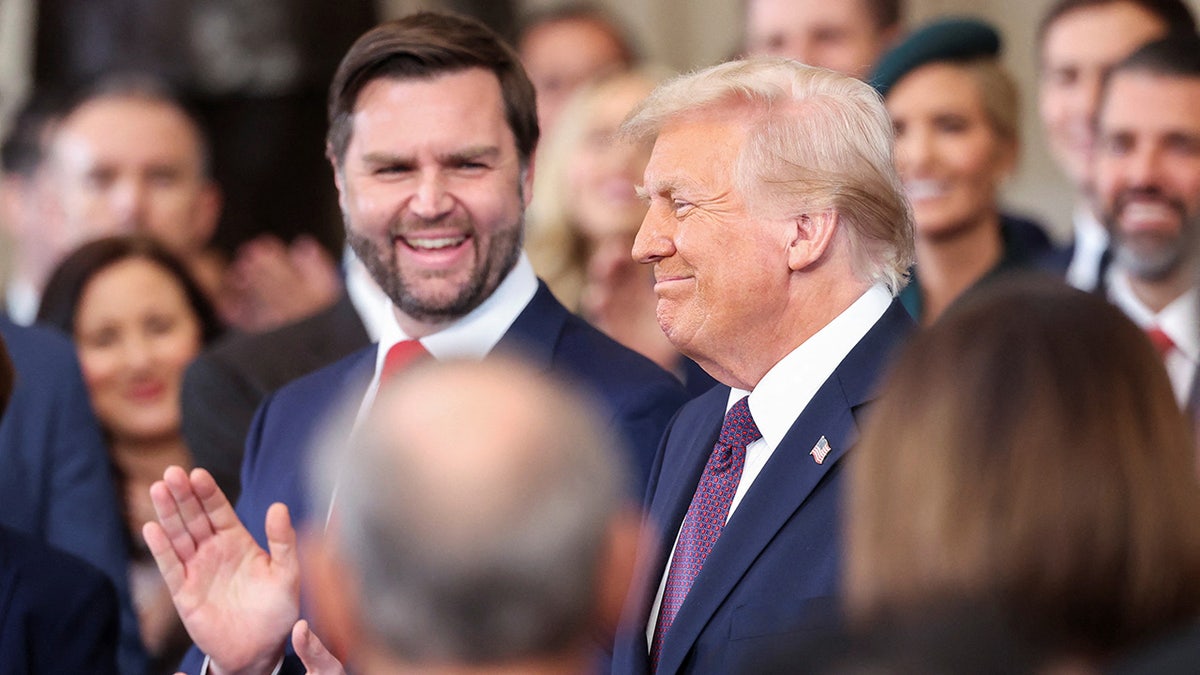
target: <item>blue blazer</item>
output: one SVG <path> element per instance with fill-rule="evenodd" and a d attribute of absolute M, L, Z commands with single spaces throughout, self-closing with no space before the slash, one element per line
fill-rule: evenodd
<path fill-rule="evenodd" d="M 128 563 L 124 526 L 112 476 L 107 448 L 85 389 L 73 344 L 63 335 L 48 328 L 19 326 L 0 314 L 0 330 L 17 373 L 12 396 L 0 425 L 0 525 L 36 538 L 56 548 L 76 556 L 102 570 L 115 586 L 121 606 L 120 661 L 122 673 L 142 673 L 147 663 L 128 589 Z"/>
<path fill-rule="evenodd" d="M 0 671 L 8 675 L 36 675 L 44 673 L 117 673 L 118 611 L 117 597 L 111 582 L 101 571 L 75 557 L 54 549 L 31 537 L 0 526 Z"/>
<path fill-rule="evenodd" d="M 578 384 L 606 406 L 612 425 L 626 442 L 635 483 L 630 489 L 640 496 L 663 430 L 687 396 L 678 380 L 647 359 L 612 340 L 564 308 L 541 283 L 536 294 L 497 345 L 495 353 L 514 353 L 537 367 L 543 368 Z M 264 521 L 267 508 L 276 500 L 288 505 L 295 524 L 325 515 L 309 513 L 304 471 L 314 433 L 344 397 L 360 400 L 374 372 L 376 348 L 372 346 L 294 381 L 269 396 L 259 410 L 249 432 L 242 472 L 242 493 L 236 507 L 239 517 L 261 546 L 266 547 Z M 202 658 L 194 648 L 182 665 L 187 672 L 198 672 Z"/>
<path fill-rule="evenodd" d="M 876 385 L 890 354 L 911 332 L 914 324 L 897 300 L 849 353 L 806 406 L 727 523 L 664 640 L 657 673 L 743 673 L 756 657 L 801 627 L 811 615 L 825 609 L 837 590 L 840 568 L 839 516 L 844 452 L 857 440 L 864 405 L 873 398 Z M 642 553 L 649 577 L 634 589 L 626 608 L 626 620 L 614 652 L 613 673 L 645 674 L 650 672 L 646 634 L 649 615 L 674 540 L 719 433 L 730 389 L 722 385 L 683 407 L 666 432 L 647 487 L 649 520 L 661 528 L 657 549 Z M 820 465 L 808 453 L 824 435 L 832 450 Z"/>

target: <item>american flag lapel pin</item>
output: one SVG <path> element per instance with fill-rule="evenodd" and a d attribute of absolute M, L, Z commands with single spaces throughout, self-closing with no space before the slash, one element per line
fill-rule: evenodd
<path fill-rule="evenodd" d="M 816 444 L 809 453 L 818 465 L 822 464 L 831 450 L 828 440 L 822 435 Z"/>

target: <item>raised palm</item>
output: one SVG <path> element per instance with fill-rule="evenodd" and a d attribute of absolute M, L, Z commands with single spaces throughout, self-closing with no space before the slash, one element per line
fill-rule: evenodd
<path fill-rule="evenodd" d="M 286 506 L 276 503 L 268 511 L 265 524 L 269 552 L 262 549 L 248 532 L 207 470 L 195 469 L 189 475 L 178 467 L 170 467 L 150 489 L 158 520 L 144 525 L 143 535 L 170 590 L 175 607 L 194 642 L 210 658 L 213 672 L 270 672 L 299 616 L 299 568 L 296 552 L 296 537 Z"/>

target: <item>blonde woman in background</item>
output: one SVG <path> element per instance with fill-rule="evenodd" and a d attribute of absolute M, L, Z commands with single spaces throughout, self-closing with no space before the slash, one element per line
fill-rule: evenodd
<path fill-rule="evenodd" d="M 1001 212 L 1000 189 L 1016 168 L 1019 148 L 1019 98 L 1015 81 L 999 62 L 1000 36 L 990 25 L 976 19 L 943 19 L 919 29 L 885 55 L 877 67 L 872 83 L 883 95 L 895 128 L 895 163 L 913 211 L 916 262 L 911 282 L 899 295 L 908 312 L 922 324 L 930 324 L 964 292 L 1005 272 L 1048 267 L 1052 248 L 1044 231 L 1036 223 Z"/>
<path fill-rule="evenodd" d="M 650 155 L 651 144 L 630 142 L 616 136 L 621 122 L 664 78 L 654 70 L 640 69 L 610 75 L 583 87 L 567 104 L 554 132 L 539 152 L 534 187 L 534 199 L 529 210 L 526 249 L 537 272 L 563 304 L 624 345 L 644 355 L 681 378 L 691 393 L 701 393 L 716 383 L 693 362 L 681 356 L 666 339 L 657 322 L 652 270 L 633 261 L 631 254 L 632 244 L 646 211 L 646 203 L 635 193 Z"/>

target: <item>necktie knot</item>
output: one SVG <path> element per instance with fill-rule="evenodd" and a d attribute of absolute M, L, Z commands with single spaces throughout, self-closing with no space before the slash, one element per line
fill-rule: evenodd
<path fill-rule="evenodd" d="M 1153 326 L 1145 331 L 1147 336 L 1156 349 L 1160 357 L 1165 359 L 1167 355 L 1175 346 L 1174 342 L 1159 326 Z"/>
<path fill-rule="evenodd" d="M 748 396 L 745 396 L 735 403 L 726 414 L 720 432 L 718 441 L 721 445 L 744 447 L 759 439 L 762 435 L 752 417 L 748 405 Z"/>
<path fill-rule="evenodd" d="M 391 347 L 385 356 L 380 379 L 385 382 L 396 374 L 417 361 L 430 357 L 429 353 L 418 340 L 407 340 L 398 342 Z"/>

